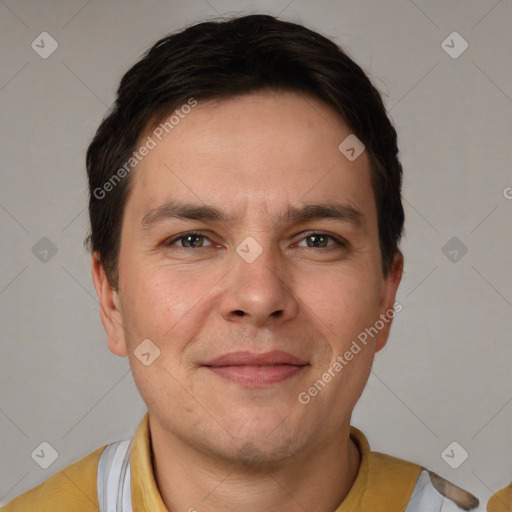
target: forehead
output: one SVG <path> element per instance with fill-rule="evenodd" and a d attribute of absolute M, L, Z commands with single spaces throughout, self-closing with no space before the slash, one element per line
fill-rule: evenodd
<path fill-rule="evenodd" d="M 139 216 L 145 216 L 150 209 L 177 198 L 213 205 L 233 216 L 252 213 L 254 217 L 264 214 L 282 214 L 284 207 L 317 201 L 342 201 L 350 203 L 370 217 L 375 213 L 368 155 L 364 151 L 355 161 L 349 161 L 337 148 L 352 132 L 333 109 L 322 102 L 309 96 L 292 92 L 259 92 L 227 99 L 200 101 L 185 114 L 175 118 L 171 129 L 156 137 L 153 127 L 141 136 L 141 143 L 149 137 L 156 143 L 133 171 L 133 188 L 128 202 L 137 209 Z"/>

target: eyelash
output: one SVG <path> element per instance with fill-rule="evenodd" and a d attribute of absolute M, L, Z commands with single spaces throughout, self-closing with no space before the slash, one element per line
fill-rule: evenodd
<path fill-rule="evenodd" d="M 204 237 L 213 242 L 207 235 L 200 231 L 191 231 L 182 233 L 170 239 L 165 240 L 163 244 L 167 247 L 171 247 L 175 242 L 179 240 L 184 239 L 188 236 L 193 235 Z M 348 247 L 348 243 L 344 239 L 325 233 L 314 231 L 310 231 L 303 236 L 300 240 L 301 241 L 305 239 L 314 235 L 318 235 L 330 238 L 340 247 L 344 248 Z M 325 247 L 318 247 L 321 249 L 330 249 L 334 247 L 333 245 Z M 186 249 L 188 250 L 196 248 L 176 246 L 182 249 Z M 201 247 L 195 249 L 207 248 L 211 246 Z M 315 247 L 313 247 L 305 247 L 311 249 Z"/>

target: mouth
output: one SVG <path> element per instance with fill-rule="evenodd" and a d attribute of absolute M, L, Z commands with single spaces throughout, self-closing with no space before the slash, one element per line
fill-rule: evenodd
<path fill-rule="evenodd" d="M 274 351 L 258 354 L 243 351 L 225 354 L 206 363 L 203 366 L 216 375 L 226 380 L 248 387 L 262 387 L 272 385 L 286 380 L 304 371 L 310 365 L 306 361 L 288 353 L 280 351 Z"/>

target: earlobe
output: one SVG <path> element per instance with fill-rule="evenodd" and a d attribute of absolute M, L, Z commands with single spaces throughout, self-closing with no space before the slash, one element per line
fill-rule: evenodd
<path fill-rule="evenodd" d="M 127 354 L 121 310 L 118 292 L 114 289 L 109 281 L 102 263 L 97 252 L 92 254 L 92 276 L 100 307 L 100 312 L 101 320 L 106 332 L 108 340 L 108 347 L 111 352 L 119 356 L 126 356 Z"/>
<path fill-rule="evenodd" d="M 404 259 L 401 252 L 398 250 L 394 257 L 392 267 L 388 275 L 383 282 L 382 291 L 379 306 L 379 315 L 384 325 L 376 337 L 375 342 L 375 351 L 378 352 L 384 347 L 388 339 L 393 319 L 396 313 L 403 308 L 395 308 L 396 293 L 402 277 L 403 271 Z"/>

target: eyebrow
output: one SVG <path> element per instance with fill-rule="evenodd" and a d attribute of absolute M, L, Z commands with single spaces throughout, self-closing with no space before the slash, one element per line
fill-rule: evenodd
<path fill-rule="evenodd" d="M 189 203 L 177 201 L 170 201 L 149 211 L 141 221 L 141 232 L 148 232 L 152 226 L 170 219 L 205 221 L 224 223 L 229 223 L 237 220 L 235 216 L 229 215 L 214 206 Z M 292 223 L 298 223 L 310 221 L 330 219 L 349 223 L 366 234 L 368 231 L 366 220 L 363 214 L 351 205 L 331 202 L 316 204 L 307 204 L 300 207 L 290 206 L 279 216 L 278 221 Z"/>

